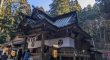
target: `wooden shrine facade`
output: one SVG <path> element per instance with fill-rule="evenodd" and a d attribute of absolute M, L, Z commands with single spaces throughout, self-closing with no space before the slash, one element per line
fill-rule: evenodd
<path fill-rule="evenodd" d="M 33 48 L 36 53 L 34 54 L 40 55 L 38 54 L 42 55 L 39 57 L 44 57 L 45 55 L 45 53 L 49 55 L 51 55 L 51 51 L 53 46 L 57 47 L 58 48 L 60 60 L 64 58 L 67 59 L 71 59 L 69 60 L 74 59 L 72 60 L 77 59 L 84 59 L 89 60 L 90 55 L 89 54 L 89 50 L 91 45 L 90 43 L 90 39 L 91 37 L 79 27 L 77 18 L 77 14 L 76 12 L 72 12 L 62 15 L 55 17 L 51 17 L 44 12 L 38 9 L 34 8 L 33 11 L 32 15 L 30 16 L 26 16 L 22 17 L 24 18 L 20 23 L 18 27 L 18 31 L 23 33 L 23 35 L 25 38 L 25 42 L 27 42 L 28 43 L 27 48 L 31 50 L 32 50 Z M 88 58 L 83 58 L 83 57 L 87 57 Z"/>

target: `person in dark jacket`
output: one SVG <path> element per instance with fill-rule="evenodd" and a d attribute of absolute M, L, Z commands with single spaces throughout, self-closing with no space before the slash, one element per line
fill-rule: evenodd
<path fill-rule="evenodd" d="M 1 56 L 1 60 L 7 60 L 8 58 L 8 57 L 5 52 L 4 55 Z"/>
<path fill-rule="evenodd" d="M 22 49 L 19 49 L 18 54 L 18 60 L 21 60 L 22 58 Z"/>
<path fill-rule="evenodd" d="M 24 55 L 23 58 L 23 60 L 29 60 L 30 56 L 30 54 L 29 50 L 27 50 Z"/>

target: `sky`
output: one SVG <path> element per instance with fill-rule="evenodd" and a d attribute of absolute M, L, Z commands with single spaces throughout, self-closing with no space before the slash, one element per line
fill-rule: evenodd
<path fill-rule="evenodd" d="M 28 0 L 28 3 L 31 5 L 37 6 L 41 6 L 47 11 L 50 9 L 49 4 L 53 3 L 52 2 L 52 0 Z M 93 6 L 93 5 L 95 2 L 95 0 L 78 0 L 78 1 L 82 8 L 86 7 L 88 4 L 89 4 Z"/>

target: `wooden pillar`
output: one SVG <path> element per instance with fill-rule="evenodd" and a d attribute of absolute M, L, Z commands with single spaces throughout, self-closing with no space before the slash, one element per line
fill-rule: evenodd
<path fill-rule="evenodd" d="M 23 50 L 25 51 L 27 48 L 27 35 L 26 37 L 25 35 L 24 46 Z"/>
<path fill-rule="evenodd" d="M 73 60 L 76 60 L 76 56 L 75 57 L 74 55 Z"/>
<path fill-rule="evenodd" d="M 79 56 L 79 60 L 81 60 L 81 56 Z"/>
<path fill-rule="evenodd" d="M 62 60 L 61 54 L 60 56 L 60 60 Z"/>
<path fill-rule="evenodd" d="M 83 56 L 83 60 L 86 60 L 86 58 L 87 57 Z"/>
<path fill-rule="evenodd" d="M 44 31 L 42 34 L 41 46 L 41 60 L 45 60 L 44 49 L 45 44 L 44 41 L 45 43 L 44 38 Z"/>
<path fill-rule="evenodd" d="M 76 60 L 76 51 L 74 50 L 73 60 Z"/>

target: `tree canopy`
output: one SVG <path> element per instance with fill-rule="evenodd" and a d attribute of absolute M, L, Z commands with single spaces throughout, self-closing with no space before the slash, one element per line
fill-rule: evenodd
<path fill-rule="evenodd" d="M 49 11 L 52 16 L 55 16 L 64 14 L 72 11 L 77 11 L 75 10 L 80 11 L 81 10 L 81 6 L 79 4 L 77 0 L 73 1 L 67 0 L 53 0 L 53 2 L 54 3 L 50 4 L 50 8 L 51 8 Z"/>
<path fill-rule="evenodd" d="M 69 0 L 53 0 L 53 3 L 49 6 L 51 7 L 50 12 L 51 15 L 59 15 L 70 12 L 69 5 Z"/>
<path fill-rule="evenodd" d="M 109 19 L 110 19 L 110 8 L 109 3 L 110 5 L 110 0 L 96 0 L 97 4 L 99 4 L 100 10 L 103 14 L 102 15 L 104 18 Z"/>

